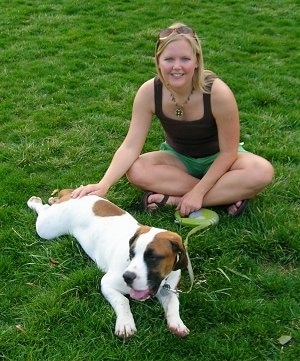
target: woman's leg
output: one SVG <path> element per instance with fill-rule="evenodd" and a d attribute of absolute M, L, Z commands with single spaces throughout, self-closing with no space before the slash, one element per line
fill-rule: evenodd
<path fill-rule="evenodd" d="M 154 152 L 152 153 L 147 153 L 139 157 L 127 174 L 129 181 L 141 189 L 150 190 L 156 193 L 150 196 L 148 200 L 149 205 L 161 201 L 164 193 L 174 197 L 169 197 L 168 204 L 176 205 L 182 196 L 193 188 L 200 180 L 188 174 L 186 169 L 182 162 L 172 155 L 166 152 Z M 233 204 L 231 211 L 233 214 L 239 206 L 241 200 L 252 198 L 269 184 L 272 180 L 274 171 L 272 166 L 268 161 L 261 157 L 247 152 L 241 152 L 229 171 L 224 174 L 205 196 L 203 199 L 203 206 L 216 206 Z"/>
<path fill-rule="evenodd" d="M 228 172 L 226 172 L 204 197 L 203 202 L 203 206 L 210 206 L 223 205 L 235 203 L 245 199 L 250 199 L 261 191 L 272 181 L 274 173 L 272 165 L 264 158 L 248 152 L 239 153 L 238 157 Z"/>
<path fill-rule="evenodd" d="M 129 181 L 138 188 L 151 191 L 155 193 L 172 195 L 177 196 L 182 196 L 194 187 L 199 181 L 199 179 L 189 175 L 186 168 L 182 162 L 173 155 L 164 151 L 157 151 L 155 152 L 145 153 L 138 158 L 129 170 L 126 175 Z"/>

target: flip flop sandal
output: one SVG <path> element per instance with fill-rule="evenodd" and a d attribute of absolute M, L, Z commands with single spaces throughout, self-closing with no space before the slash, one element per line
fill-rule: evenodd
<path fill-rule="evenodd" d="M 234 217 L 236 217 L 240 215 L 244 212 L 247 207 L 249 203 L 249 199 L 244 199 L 246 200 L 243 200 L 241 204 L 233 214 L 230 214 L 228 211 L 228 214 Z"/>
<path fill-rule="evenodd" d="M 149 205 L 148 200 L 149 196 L 157 193 L 153 192 L 149 191 L 150 192 L 145 192 L 142 197 L 141 202 L 142 209 L 145 211 L 149 210 L 152 211 L 152 209 L 149 209 L 148 206 Z M 151 204 L 153 203 L 157 205 L 157 208 L 160 208 L 164 206 L 169 198 L 169 195 L 164 195 L 163 199 L 159 202 L 152 202 Z"/>
<path fill-rule="evenodd" d="M 190 213 L 187 217 L 183 217 L 181 216 L 179 211 L 175 211 L 175 223 L 179 224 L 180 225 L 192 227 L 199 227 L 199 229 L 205 228 L 212 225 L 216 225 L 219 221 L 219 217 L 217 213 L 209 209 L 201 208 L 200 210 Z"/>

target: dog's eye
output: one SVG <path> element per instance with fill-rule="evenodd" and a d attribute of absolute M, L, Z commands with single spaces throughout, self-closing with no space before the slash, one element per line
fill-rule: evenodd
<path fill-rule="evenodd" d="M 161 255 L 158 255 L 153 252 L 149 252 L 145 254 L 145 261 L 153 266 L 157 264 L 162 258 L 165 258 Z"/>
<path fill-rule="evenodd" d="M 130 248 L 129 255 L 130 260 L 132 260 L 134 258 L 135 254 L 133 250 L 131 249 Z"/>
<path fill-rule="evenodd" d="M 148 256 L 147 259 L 154 262 L 155 261 L 159 260 L 161 258 L 156 255 L 150 255 L 152 256 Z"/>

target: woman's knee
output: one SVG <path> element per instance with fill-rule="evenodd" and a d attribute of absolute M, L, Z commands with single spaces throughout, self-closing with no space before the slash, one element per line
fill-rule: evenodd
<path fill-rule="evenodd" d="M 145 179 L 145 172 L 146 174 L 145 167 L 144 163 L 139 157 L 132 165 L 126 173 L 126 176 L 129 182 L 139 187 L 141 187 L 144 185 Z"/>
<path fill-rule="evenodd" d="M 240 153 L 238 161 L 235 164 L 237 170 L 244 170 L 243 182 L 248 185 L 249 189 L 252 189 L 255 193 L 259 192 L 269 184 L 273 179 L 274 173 L 274 169 L 270 162 L 264 158 L 259 156 L 252 153 Z"/>
<path fill-rule="evenodd" d="M 267 185 L 272 182 L 272 181 L 274 177 L 274 172 L 275 174 L 274 168 L 270 162 L 266 160 L 265 171 L 265 175 L 266 185 Z"/>
<path fill-rule="evenodd" d="M 272 182 L 274 175 L 274 169 L 271 163 L 265 159 L 263 158 L 259 158 L 259 159 L 255 161 L 252 165 L 250 174 L 251 174 L 258 188 L 262 189 Z"/>

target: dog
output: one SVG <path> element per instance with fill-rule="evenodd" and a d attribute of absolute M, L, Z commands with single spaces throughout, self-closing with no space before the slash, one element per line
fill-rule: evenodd
<path fill-rule="evenodd" d="M 127 295 L 134 299 L 143 301 L 152 296 L 156 296 L 164 309 L 168 328 L 176 336 L 183 337 L 189 334 L 189 330 L 180 318 L 178 297 L 175 291 L 181 275 L 181 269 L 187 267 L 188 257 L 181 237 L 176 233 L 163 229 L 142 225 L 130 214 L 108 200 L 94 195 L 73 199 L 71 195 L 73 189 L 66 189 L 59 192 L 57 197 L 51 197 L 47 204 L 43 204 L 41 198 L 34 196 L 28 200 L 27 205 L 37 213 L 36 228 L 37 234 L 43 239 L 49 240 L 64 235 L 71 235 L 75 237 L 85 252 L 98 266 L 105 273 L 101 280 L 101 292 L 113 308 L 116 314 L 115 335 L 124 339 L 132 336 L 137 331 Z"/>

